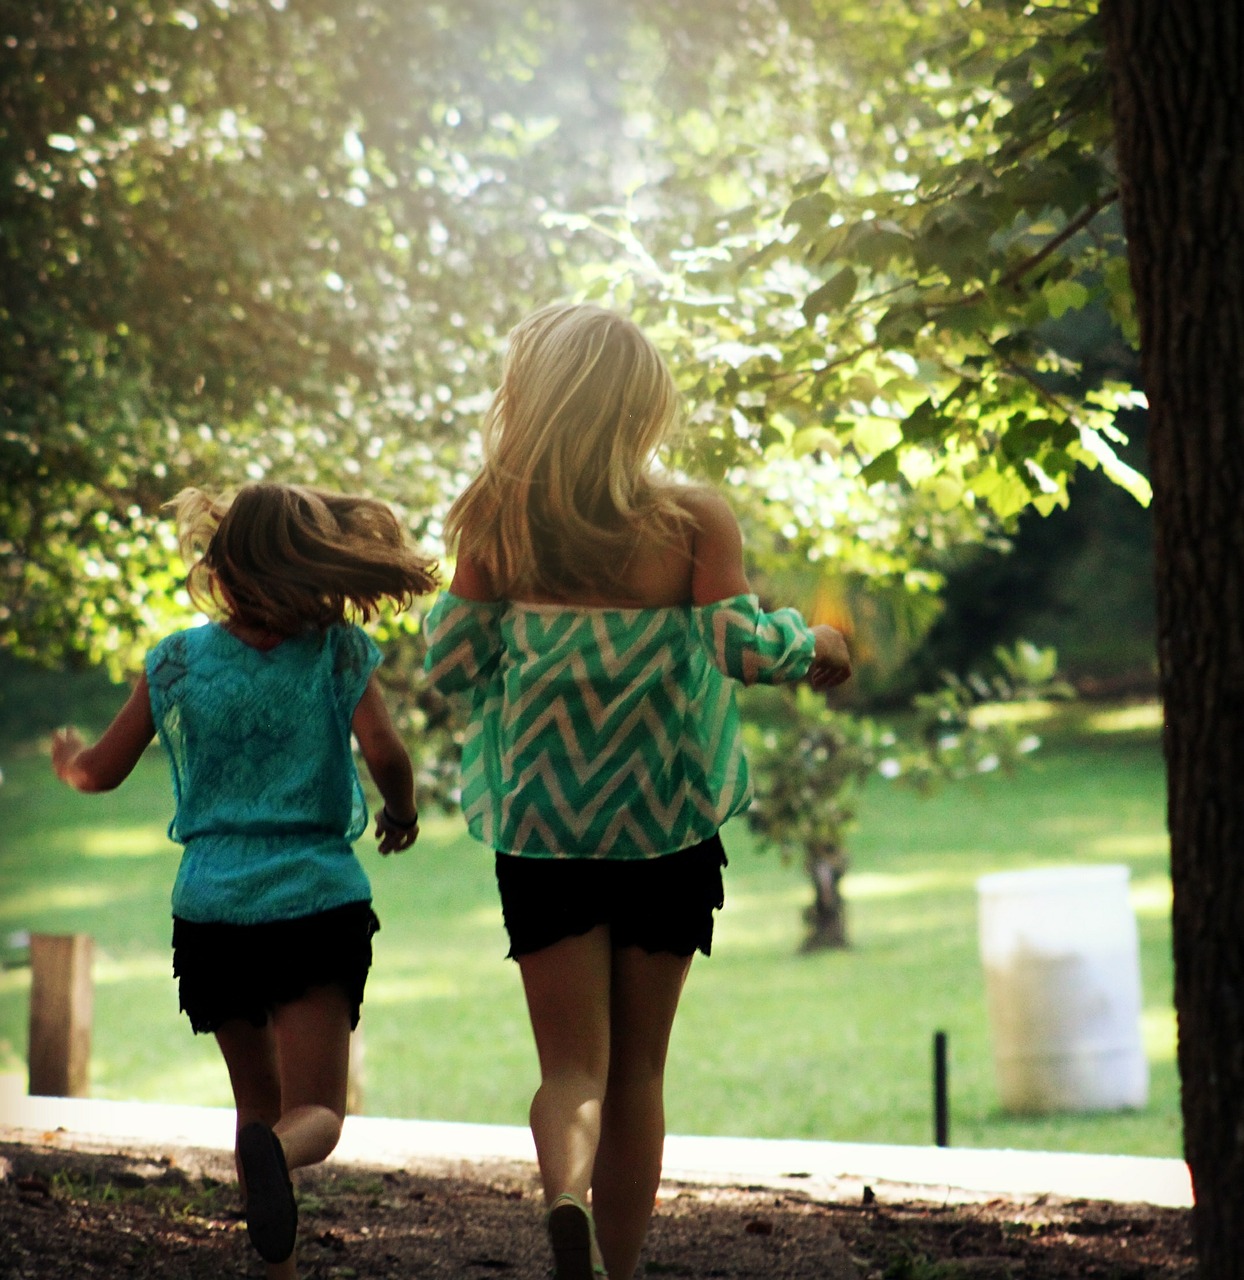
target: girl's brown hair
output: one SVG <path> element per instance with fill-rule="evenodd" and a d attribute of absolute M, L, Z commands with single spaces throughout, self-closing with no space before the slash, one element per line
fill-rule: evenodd
<path fill-rule="evenodd" d="M 640 532 L 673 540 L 688 521 L 676 487 L 652 474 L 651 465 L 658 448 L 679 419 L 678 395 L 668 367 L 649 339 L 628 319 L 591 304 L 547 306 L 526 318 L 511 333 L 500 384 L 482 425 L 485 460 L 481 471 L 450 509 L 446 523 L 446 539 L 476 559 L 502 597 L 530 590 L 554 595 L 621 587 Z"/>
<path fill-rule="evenodd" d="M 187 587 L 196 604 L 220 609 L 234 621 L 287 636 L 311 628 L 323 630 L 344 620 L 352 611 L 365 621 L 374 616 L 384 598 L 403 608 L 439 583 L 435 563 L 408 544 L 401 526 L 388 506 L 374 499 L 340 494 L 311 486 L 258 483 L 243 486 L 230 495 L 215 498 L 196 488 L 183 489 L 169 504 L 178 526 L 181 552 L 189 568 Z"/>

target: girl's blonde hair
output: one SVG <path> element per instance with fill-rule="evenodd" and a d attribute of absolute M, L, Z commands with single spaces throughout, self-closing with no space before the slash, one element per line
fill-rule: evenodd
<path fill-rule="evenodd" d="M 679 399 L 670 371 L 652 343 L 630 320 L 591 304 L 548 306 L 530 315 L 512 331 L 500 384 L 483 422 L 483 469 L 449 509 L 445 537 L 484 569 L 501 597 L 532 590 L 553 596 L 625 586 L 625 573 L 640 532 L 671 539 L 688 523 L 677 486 L 651 474 L 654 453 L 679 419 Z"/>
<path fill-rule="evenodd" d="M 352 611 L 367 621 L 386 597 L 401 609 L 439 583 L 435 563 L 410 546 L 393 512 L 381 501 L 331 492 L 311 486 L 255 483 L 216 498 L 196 488 L 183 489 L 168 505 L 177 523 L 182 554 L 189 568 L 187 587 L 195 603 L 222 611 L 232 620 L 286 636 L 311 628 L 323 630 L 344 620 Z"/>

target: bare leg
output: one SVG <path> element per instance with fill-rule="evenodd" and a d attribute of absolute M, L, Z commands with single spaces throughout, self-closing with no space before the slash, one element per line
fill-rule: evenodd
<path fill-rule="evenodd" d="M 271 1017 L 281 1080 L 281 1116 L 273 1127 L 281 1141 L 290 1170 L 323 1161 L 338 1144 L 346 1108 L 351 1010 L 345 992 L 335 984 L 311 989 L 303 998 L 279 1007 Z"/>
<path fill-rule="evenodd" d="M 236 1107 L 236 1132 L 247 1124 L 256 1121 L 272 1127 L 278 1123 L 281 1112 L 281 1091 L 275 1038 L 270 1024 L 258 1029 L 244 1021 L 234 1020 L 223 1025 L 217 1032 L 217 1040 L 229 1074 Z M 266 1264 L 267 1280 L 296 1280 L 296 1259 L 292 1256 L 283 1263 Z M 246 1198 L 245 1177 L 235 1149 L 235 1165 L 243 1202 Z"/>
<path fill-rule="evenodd" d="M 243 1020 L 231 1020 L 220 1027 L 215 1035 L 228 1071 L 236 1109 L 236 1131 L 255 1120 L 274 1127 L 281 1115 L 281 1091 L 275 1039 L 270 1025 L 258 1028 Z M 240 1187 L 245 1197 L 245 1180 L 235 1152 L 235 1162 Z"/>
<path fill-rule="evenodd" d="M 531 1103 L 530 1119 L 546 1200 L 549 1204 L 566 1192 L 587 1204 L 598 1142 L 609 1061 L 609 999 L 611 960 L 608 929 L 603 927 L 518 958 L 540 1065 L 541 1083 Z"/>
<path fill-rule="evenodd" d="M 593 1205 L 599 1244 L 610 1280 L 631 1280 L 638 1262 L 660 1182 L 665 1126 L 663 1093 L 665 1064 L 673 1021 L 692 958 L 648 953 L 635 946 L 614 951 L 612 972 L 610 1060 L 599 1142 L 592 1180 Z"/>
<path fill-rule="evenodd" d="M 289 1170 L 323 1160 L 337 1144 L 344 1119 L 350 1030 L 349 1007 L 345 994 L 335 985 L 312 989 L 306 996 L 278 1009 L 267 1026 L 258 1029 L 243 1021 L 229 1021 L 216 1034 L 230 1077 L 236 1105 L 238 1130 L 255 1120 L 272 1128 L 280 1140 Z M 293 1255 L 281 1263 L 267 1263 L 268 1280 L 295 1280 L 296 1267 Z M 245 1199 L 245 1180 L 239 1163 L 238 1178 Z"/>

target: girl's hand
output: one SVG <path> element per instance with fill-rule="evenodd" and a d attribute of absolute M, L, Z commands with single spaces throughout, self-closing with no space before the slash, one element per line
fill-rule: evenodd
<path fill-rule="evenodd" d="M 848 679 L 852 671 L 851 658 L 844 635 L 834 628 L 826 625 L 818 625 L 811 628 L 816 642 L 813 660 L 808 674 L 812 688 L 819 691 L 835 687 Z"/>
<path fill-rule="evenodd" d="M 51 747 L 52 766 L 59 780 L 71 784 L 71 772 L 74 761 L 85 745 L 79 733 L 73 727 L 65 727 L 54 732 Z"/>
<path fill-rule="evenodd" d="M 418 837 L 418 817 L 417 812 L 409 822 L 398 822 L 383 805 L 376 818 L 375 834 L 378 841 L 379 852 L 383 855 L 403 850 L 413 845 Z"/>
<path fill-rule="evenodd" d="M 128 777 L 155 735 L 146 676 L 139 679 L 126 702 L 97 742 L 88 747 L 75 729 L 67 727 L 54 732 L 51 747 L 52 766 L 59 779 L 82 793 L 112 790 Z"/>

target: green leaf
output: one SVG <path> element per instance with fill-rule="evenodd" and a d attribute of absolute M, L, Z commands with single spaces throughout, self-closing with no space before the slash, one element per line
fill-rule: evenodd
<path fill-rule="evenodd" d="M 1051 316 L 1056 319 L 1061 317 L 1069 311 L 1082 309 L 1089 300 L 1089 290 L 1077 280 L 1060 280 L 1048 286 L 1043 290 Z"/>
<path fill-rule="evenodd" d="M 844 240 L 843 256 L 877 270 L 889 268 L 896 260 L 909 260 L 912 254 L 913 238 L 902 226 L 892 219 L 869 219 L 851 228 Z"/>
<path fill-rule="evenodd" d="M 886 346 L 902 347 L 920 331 L 928 321 L 928 316 L 923 307 L 907 302 L 893 306 L 880 317 L 876 324 L 876 334 L 878 341 Z"/>
<path fill-rule="evenodd" d="M 866 485 L 897 482 L 900 478 L 899 460 L 897 449 L 890 449 L 874 458 L 861 470 L 860 478 Z"/>
<path fill-rule="evenodd" d="M 1080 444 L 1086 453 L 1099 463 L 1106 474 L 1135 498 L 1142 506 L 1148 506 L 1152 496 L 1152 489 L 1147 478 L 1126 464 L 1110 446 L 1100 432 L 1084 426 L 1080 432 Z"/>
<path fill-rule="evenodd" d="M 800 196 L 789 205 L 785 212 L 783 220 L 786 225 L 798 225 L 806 234 L 809 230 L 823 227 L 835 210 L 835 203 L 828 193 L 819 191 L 811 194 Z"/>
<path fill-rule="evenodd" d="M 863 418 L 856 425 L 853 434 L 857 447 L 865 454 L 880 456 L 894 450 L 904 437 L 899 424 L 891 420 L 876 418 Z"/>
<path fill-rule="evenodd" d="M 854 299 L 858 281 L 855 271 L 849 267 L 844 267 L 807 297 L 803 303 L 802 310 L 805 319 L 810 322 L 818 315 L 833 311 L 841 310 Z"/>
<path fill-rule="evenodd" d="M 925 444 L 939 439 L 945 435 L 952 425 L 941 413 L 930 399 L 925 399 L 912 410 L 901 424 L 904 440 L 912 444 Z"/>

